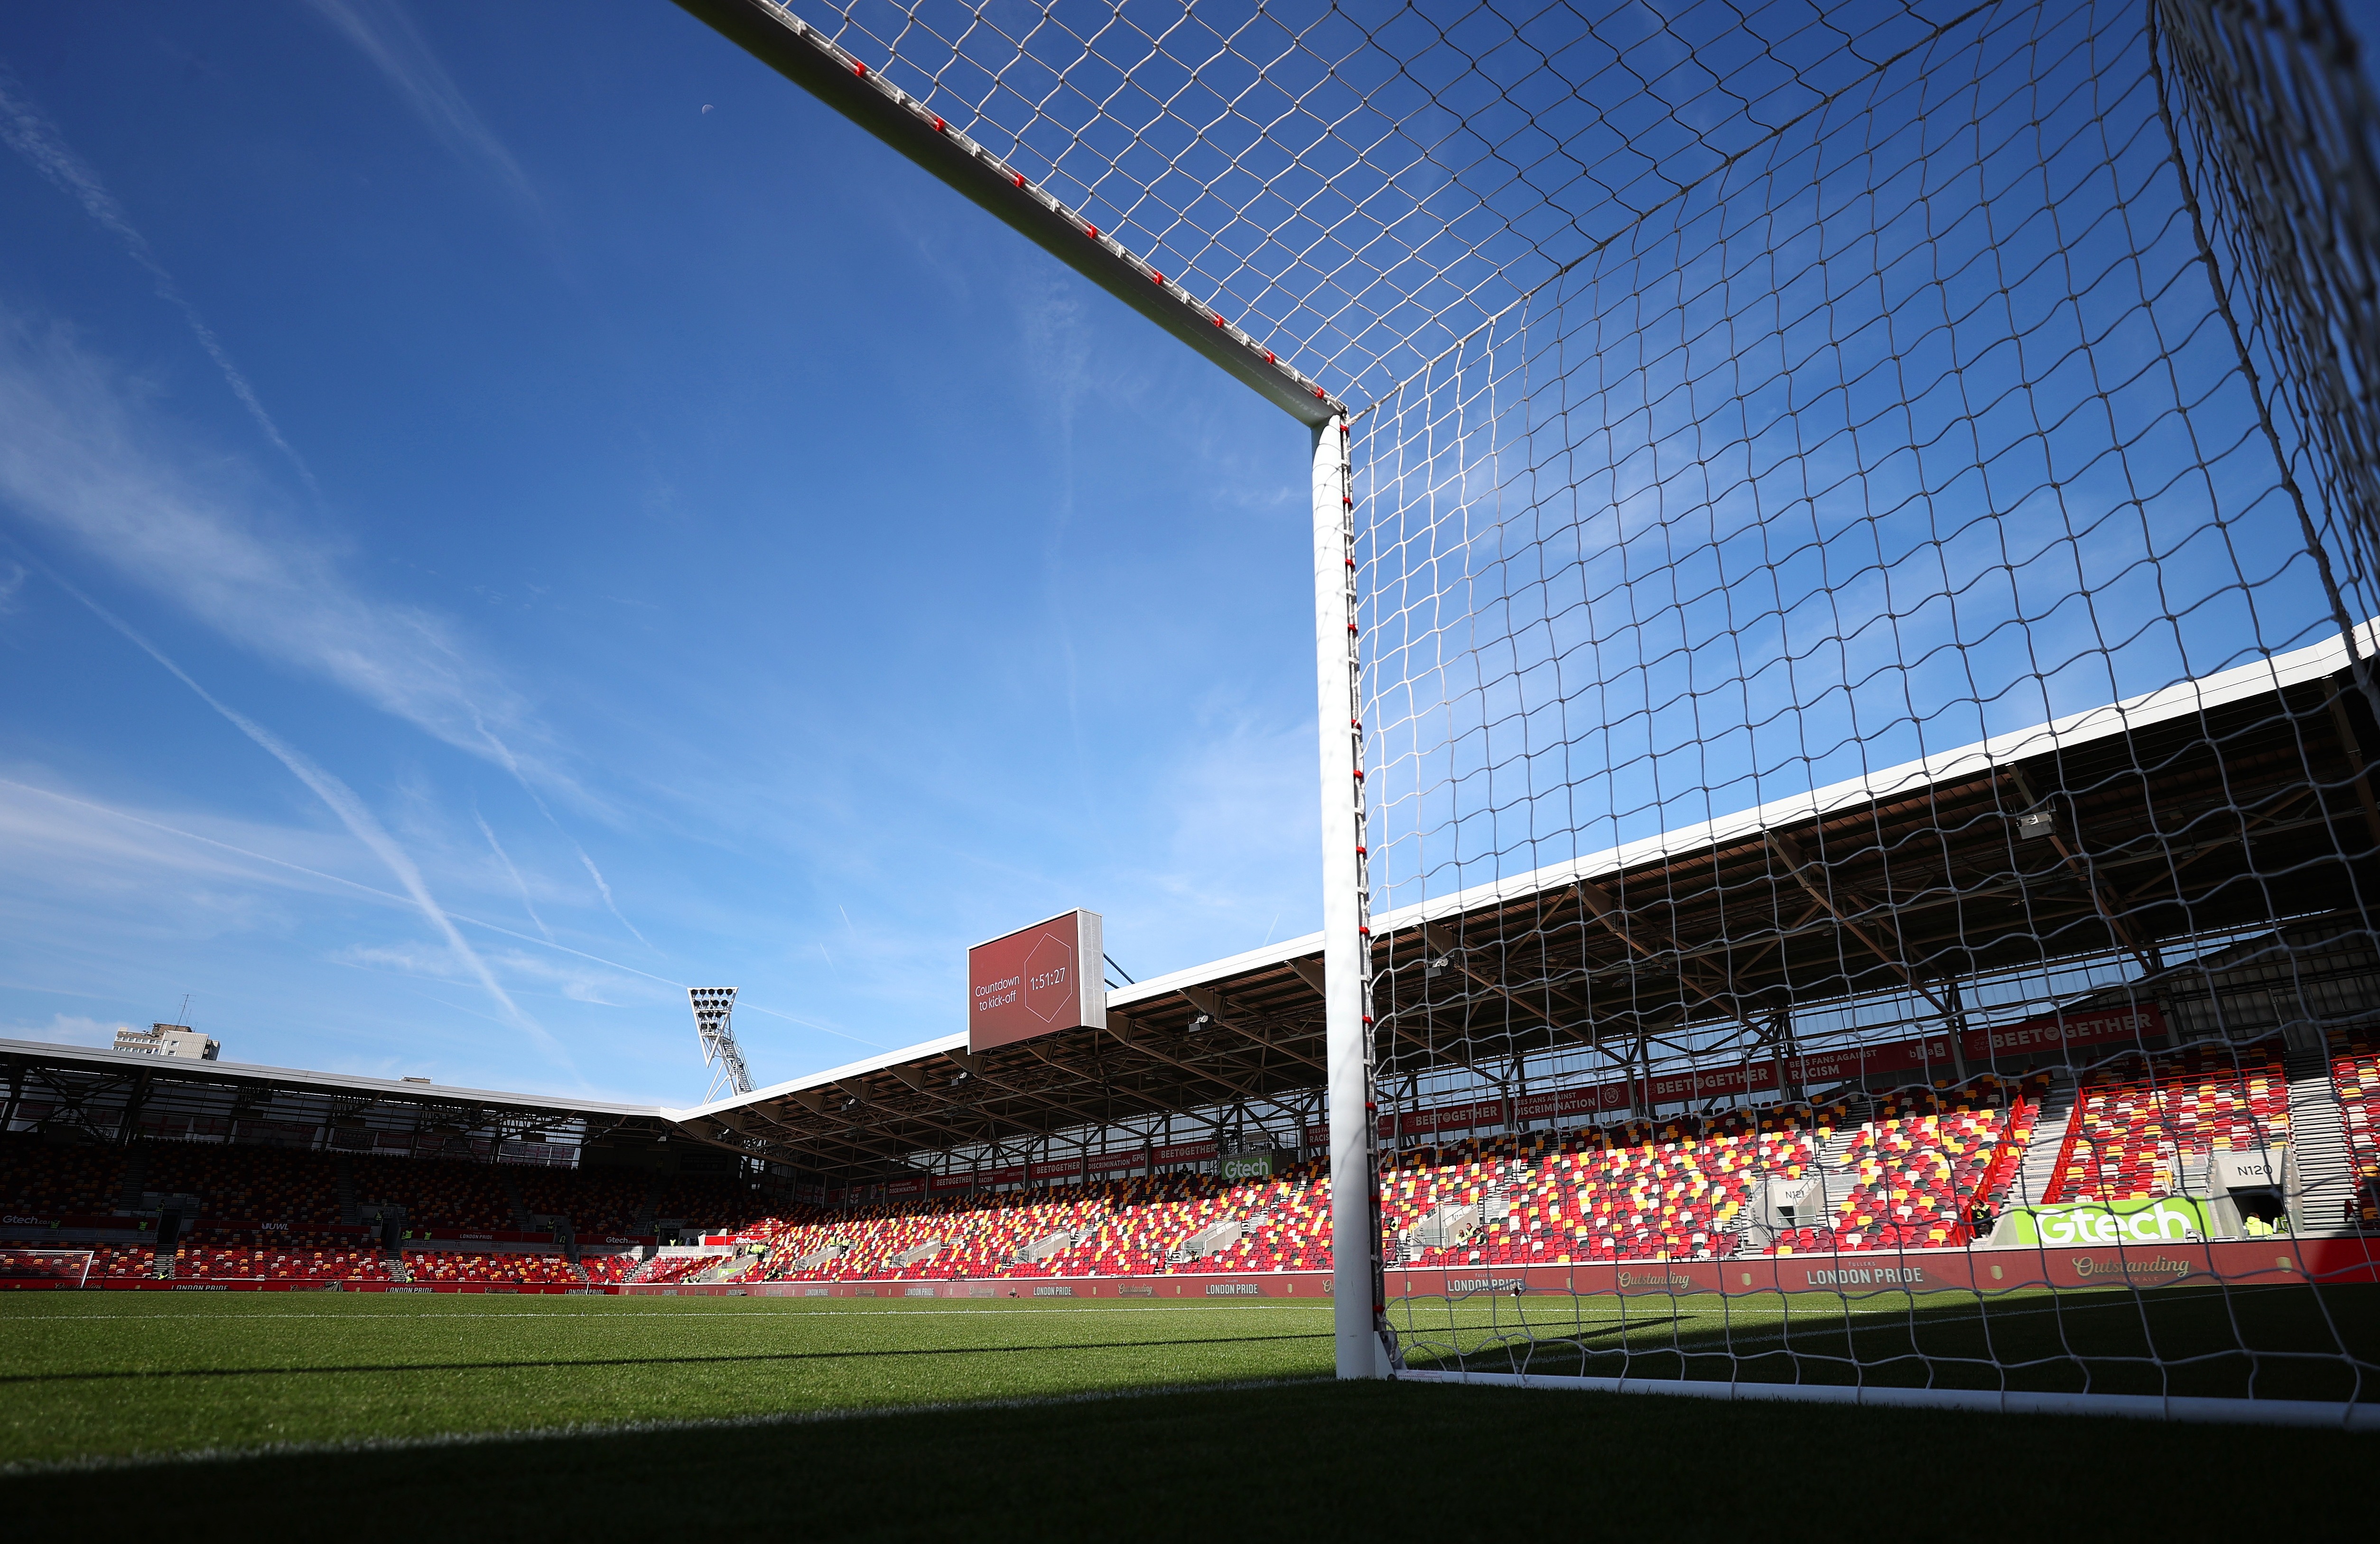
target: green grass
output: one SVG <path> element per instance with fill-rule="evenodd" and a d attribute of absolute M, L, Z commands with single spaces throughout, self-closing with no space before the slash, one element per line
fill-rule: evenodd
<path fill-rule="evenodd" d="M 492 1534 L 747 1518 L 796 1538 L 1167 1538 L 1397 1532 L 1467 1538 L 1532 1528 L 1774 1528 L 1794 1519 L 1949 1529 L 2010 1526 L 2278 1529 L 2337 1514 L 2337 1481 L 2370 1467 L 2375 1440 L 2325 1432 L 1330 1381 L 1328 1308 L 1289 1305 L 242 1295 L 201 1297 L 93 1293 L 0 1296 L 0 1512 L 17 1527 L 87 1525 L 97 1503 L 113 1518 L 168 1520 L 177 1535 L 260 1537 L 259 1523 L 333 1516 L 341 1538 Z M 1703 1373 L 1717 1300 L 1614 1300 L 1522 1299 L 1518 1309 L 1595 1352 Z M 1766 1333 L 1843 1338 L 1865 1357 L 1900 1336 L 1954 1333 L 1922 1298 L 1850 1324 L 1797 1300 L 1734 1326 L 1742 1346 Z M 1479 1298 L 1438 1314 L 1453 1347 L 1483 1368 L 1509 1356 L 1514 1301 Z M 2180 1337 L 2194 1309 L 2167 1294 L 2146 1333 Z M 2287 1333 L 2286 1303 L 2260 1307 L 2257 1334 Z"/>
<path fill-rule="evenodd" d="M 1392 1309 L 1410 1365 L 1560 1375 L 1957 1388 L 2336 1401 L 2380 1399 L 2380 1378 L 2359 1376 L 2350 1358 L 2380 1368 L 2380 1287 L 2276 1285 L 2153 1291 L 1880 1294 L 1852 1300 L 1832 1294 L 1796 1295 L 1414 1299 Z"/>
<path fill-rule="evenodd" d="M 30 1293 L 0 1296 L 0 1463 L 504 1430 L 574 1423 L 696 1420 L 1145 1388 L 1158 1385 L 1327 1375 L 1332 1363 L 1328 1307 L 1185 1306 L 1094 1300 L 1070 1305 L 792 1299 L 245 1294 L 187 1298 L 162 1294 Z"/>

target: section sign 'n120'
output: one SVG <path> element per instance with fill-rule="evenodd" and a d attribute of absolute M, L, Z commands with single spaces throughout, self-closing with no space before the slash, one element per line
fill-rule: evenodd
<path fill-rule="evenodd" d="M 1077 910 L 970 948 L 968 956 L 969 1046 L 978 1053 L 1065 1029 L 1105 1027 L 1102 926 L 1099 914 Z"/>

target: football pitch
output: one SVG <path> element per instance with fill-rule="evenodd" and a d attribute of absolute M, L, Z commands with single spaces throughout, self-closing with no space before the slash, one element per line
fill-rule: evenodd
<path fill-rule="evenodd" d="M 88 1518 L 91 1506 L 169 1508 L 178 1529 L 318 1508 L 362 1538 L 419 1532 L 427 1507 L 463 1535 L 565 1520 L 784 1518 L 802 1538 L 1211 1538 L 1219 1522 L 1349 1537 L 1376 1525 L 1477 1537 L 1512 1524 L 1773 1526 L 1781 1516 L 1957 1520 L 1952 1496 L 1979 1490 L 2065 1524 L 2273 1525 L 2280 1513 L 2348 1502 L 2325 1482 L 2368 1469 L 2374 1439 L 2336 1432 L 1334 1381 L 1327 1305 L 1143 1302 L 28 1293 L 0 1296 L 0 1498 L 18 1520 Z M 1743 1354 L 1798 1356 L 1805 1380 L 1840 1381 L 1856 1354 L 1872 1381 L 1912 1382 L 1893 1353 L 1913 1340 L 1937 1357 L 1963 1330 L 1925 1299 L 1836 1306 L 1556 1298 L 1415 1305 L 1422 1364 L 1502 1368 L 1532 1339 L 1536 1370 L 1572 1370 L 1623 1352 L 1638 1375 L 1706 1377 L 1723 1338 Z M 2004 1357 L 2061 1341 L 2103 1354 L 2102 1385 L 2135 1392 L 2141 1345 L 2185 1357 L 2233 1302 L 2099 1295 L 2002 1305 L 1992 1345 Z M 2302 1291 L 2245 1310 L 2247 1342 L 2279 1355 L 2310 1343 Z M 2212 1356 L 2189 1365 L 2209 1392 L 2259 1372 Z M 2369 1330 L 2362 1295 L 2328 1293 L 2340 1319 Z M 2301 1397 L 2345 1397 L 2304 1372 Z"/>

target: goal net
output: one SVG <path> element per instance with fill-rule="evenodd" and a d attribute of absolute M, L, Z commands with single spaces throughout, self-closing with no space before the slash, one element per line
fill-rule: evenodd
<path fill-rule="evenodd" d="M 94 1251 L 88 1249 L 31 1249 L 0 1248 L 0 1282 L 18 1284 L 30 1283 L 54 1283 L 79 1286 L 86 1284 L 94 1260 Z"/>
<path fill-rule="evenodd" d="M 1797 0 L 1550 6 L 680 0 L 1314 427 L 1340 1369 L 1746 1393 L 2362 1421 L 2374 1389 L 2380 1065 L 2380 799 L 2375 799 L 2380 313 L 2380 131 L 2351 34 L 2322 0 L 1824 6 Z"/>

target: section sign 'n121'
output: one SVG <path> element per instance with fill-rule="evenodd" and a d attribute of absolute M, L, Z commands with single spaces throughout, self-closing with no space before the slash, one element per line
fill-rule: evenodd
<path fill-rule="evenodd" d="M 1077 910 L 972 947 L 968 953 L 969 1046 L 976 1053 L 1058 1031 L 1106 1027 L 1101 916 Z"/>

